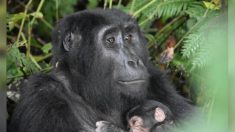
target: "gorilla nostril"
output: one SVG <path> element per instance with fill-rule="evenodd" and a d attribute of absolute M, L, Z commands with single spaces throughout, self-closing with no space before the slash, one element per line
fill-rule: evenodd
<path fill-rule="evenodd" d="M 128 65 L 134 67 L 136 66 L 136 63 L 133 61 L 128 61 Z"/>
<path fill-rule="evenodd" d="M 140 61 L 140 59 L 137 60 L 137 64 L 139 67 Z"/>
<path fill-rule="evenodd" d="M 139 59 L 132 59 L 134 60 L 129 60 L 127 63 L 129 66 L 137 68 L 137 67 L 142 66 L 144 65 L 142 61 Z"/>

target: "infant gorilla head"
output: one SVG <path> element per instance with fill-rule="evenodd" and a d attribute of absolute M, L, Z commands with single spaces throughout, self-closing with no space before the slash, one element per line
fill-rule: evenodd
<path fill-rule="evenodd" d="M 130 129 L 134 132 L 148 132 L 155 131 L 159 132 L 164 131 L 162 125 L 169 125 L 173 124 L 173 116 L 171 112 L 168 107 L 157 101 L 149 100 L 147 101 L 141 105 L 139 105 L 131 109 L 128 113 L 127 118 Z"/>
<path fill-rule="evenodd" d="M 142 104 L 135 107 L 130 110 L 127 115 L 127 119 L 130 130 L 130 132 L 165 132 L 173 126 L 173 117 L 172 113 L 169 109 L 168 107 L 157 101 L 151 100 L 147 100 L 149 101 L 146 101 Z M 97 127 L 96 132 L 110 132 L 108 131 L 116 132 L 120 132 L 120 129 L 116 126 L 108 122 L 104 121 L 97 122 Z"/>

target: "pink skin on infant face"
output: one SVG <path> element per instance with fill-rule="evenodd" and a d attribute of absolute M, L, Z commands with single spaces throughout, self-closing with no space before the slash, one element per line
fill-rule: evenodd
<path fill-rule="evenodd" d="M 128 122 L 129 122 L 130 127 L 132 131 L 133 132 L 149 132 L 149 128 L 144 128 L 143 125 L 143 119 L 141 117 L 137 116 L 133 116 Z"/>
<path fill-rule="evenodd" d="M 142 118 L 138 116 L 133 116 L 129 121 L 130 129 L 131 127 L 132 132 L 149 132 L 150 130 L 150 128 L 146 128 L 142 125 L 144 125 L 144 122 Z M 165 113 L 161 108 L 157 107 L 155 110 L 154 117 L 157 122 L 162 122 L 164 121 L 166 117 Z"/>

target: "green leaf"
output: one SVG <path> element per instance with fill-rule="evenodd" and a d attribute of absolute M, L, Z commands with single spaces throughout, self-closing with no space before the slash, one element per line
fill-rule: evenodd
<path fill-rule="evenodd" d="M 192 18 L 196 18 L 198 20 L 202 18 L 203 17 L 206 10 L 206 9 L 202 2 L 192 2 L 194 3 L 190 3 L 186 11 L 185 10 L 186 14 L 187 14 Z"/>
<path fill-rule="evenodd" d="M 25 17 L 25 14 L 22 12 L 15 14 L 7 14 L 7 25 L 8 31 L 10 31 L 14 28 L 17 23 Z"/>
<path fill-rule="evenodd" d="M 203 2 L 207 9 L 215 10 L 219 10 L 221 6 L 219 4 L 217 5 L 211 2 L 203 1 Z"/>
<path fill-rule="evenodd" d="M 32 59 L 27 58 L 24 53 L 21 53 L 16 45 L 14 44 L 9 50 L 7 54 L 7 74 L 8 78 L 10 78 L 24 75 L 25 74 L 30 74 L 39 70 L 36 66 L 31 60 Z"/>
<path fill-rule="evenodd" d="M 15 27 L 15 23 L 12 21 L 11 21 L 7 23 L 7 27 L 8 31 L 10 31 Z"/>
<path fill-rule="evenodd" d="M 93 9 L 93 8 L 97 7 L 99 0 L 88 0 L 87 8 L 89 9 Z"/>
<path fill-rule="evenodd" d="M 15 23 L 19 21 L 20 20 L 22 20 L 25 16 L 28 17 L 22 12 L 15 14 L 8 14 L 7 17 L 7 22 L 14 22 Z"/>
<path fill-rule="evenodd" d="M 43 18 L 43 16 L 42 12 L 32 12 L 34 13 L 30 13 L 30 15 L 35 17 L 36 18 Z"/>
<path fill-rule="evenodd" d="M 182 53 L 183 57 L 188 58 L 192 57 L 192 56 L 196 51 L 198 49 L 202 42 L 201 37 L 203 36 L 199 33 L 195 34 L 197 33 L 193 34 L 189 34 L 186 38 L 184 42 L 184 44 L 182 48 Z"/>
<path fill-rule="evenodd" d="M 158 18 L 163 17 L 169 17 L 167 18 L 177 15 L 183 11 L 187 9 L 188 5 L 193 2 L 195 1 L 193 0 L 167 0 L 163 1 L 159 0 L 155 0 L 157 1 L 155 2 L 150 6 L 144 10 L 143 9 L 142 14 L 148 17 L 152 17 L 157 16 Z"/>
<path fill-rule="evenodd" d="M 149 2 L 151 1 L 147 0 L 133 0 L 125 7 L 127 8 L 129 13 L 132 13 L 136 11 L 141 8 Z"/>
<path fill-rule="evenodd" d="M 45 52 L 46 54 L 50 52 L 49 51 L 52 49 L 52 45 L 53 44 L 50 43 L 46 44 L 41 48 L 44 54 Z"/>

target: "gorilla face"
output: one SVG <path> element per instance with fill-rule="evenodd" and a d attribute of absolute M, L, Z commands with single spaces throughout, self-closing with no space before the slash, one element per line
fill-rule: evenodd
<path fill-rule="evenodd" d="M 60 59 L 62 58 L 64 64 L 70 70 L 71 74 L 78 75 L 82 75 L 83 81 L 77 83 L 87 83 L 84 85 L 95 84 L 92 88 L 85 88 L 79 92 L 82 93 L 92 93 L 87 91 L 96 89 L 100 91 L 101 93 L 114 91 L 116 93 L 109 93 L 109 95 L 118 93 L 120 92 L 126 95 L 138 96 L 141 94 L 145 93 L 148 82 L 148 74 L 146 66 L 148 62 L 148 54 L 146 46 L 146 41 L 141 33 L 136 21 L 126 14 L 117 10 L 98 10 L 100 9 L 87 12 L 86 11 L 66 17 L 60 21 L 53 33 L 54 39 L 54 55 Z M 72 78 L 78 78 L 78 82 L 81 76 Z M 55 45 L 60 44 L 59 47 Z"/>
<path fill-rule="evenodd" d="M 97 43 L 98 43 L 97 48 L 101 50 L 101 54 L 102 62 L 110 62 L 104 64 L 112 67 L 112 71 L 111 76 L 113 85 L 118 87 L 122 93 L 133 94 L 142 90 L 146 87 L 148 80 L 148 73 L 142 57 L 142 53 L 144 53 L 145 45 L 141 43 L 140 39 L 140 35 L 139 31 L 138 26 L 131 22 L 124 22 L 116 25 L 114 24 L 110 25 L 106 25 L 102 27 L 98 30 Z M 106 67 L 108 66 L 103 66 Z"/>

